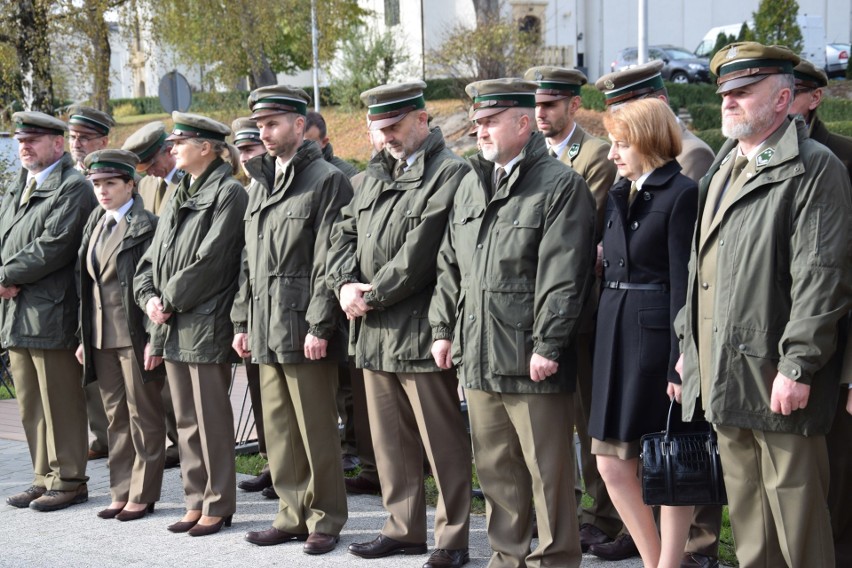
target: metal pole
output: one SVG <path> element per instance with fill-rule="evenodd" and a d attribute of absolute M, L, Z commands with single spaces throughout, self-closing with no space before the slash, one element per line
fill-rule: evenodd
<path fill-rule="evenodd" d="M 314 96 L 314 110 L 320 113 L 319 79 L 318 73 L 319 69 L 318 36 L 317 16 L 316 5 L 316 0 L 311 0 L 311 19 L 312 41 L 312 50 L 313 68 L 312 72 Z"/>
<path fill-rule="evenodd" d="M 638 46 L 637 63 L 642 64 L 648 61 L 647 15 L 647 0 L 638 0 Z"/>

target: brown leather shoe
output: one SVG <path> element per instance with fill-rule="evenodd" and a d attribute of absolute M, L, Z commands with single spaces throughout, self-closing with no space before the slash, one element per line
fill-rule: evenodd
<path fill-rule="evenodd" d="M 314 532 L 309 535 L 303 548 L 303 551 L 308 554 L 317 555 L 328 553 L 335 549 L 336 545 L 339 541 L 339 536 L 326 534 L 317 532 Z"/>
<path fill-rule="evenodd" d="M 276 500 L 280 499 L 272 484 L 261 491 L 262 496 L 268 499 L 272 499 Z"/>
<path fill-rule="evenodd" d="M 632 538 L 629 534 L 621 534 L 614 540 L 610 542 L 590 545 L 589 552 L 602 559 L 611 561 L 624 560 L 633 557 L 639 556 L 638 550 Z"/>
<path fill-rule="evenodd" d="M 131 511 L 124 509 L 114 517 L 119 521 L 126 522 L 140 519 L 145 517 L 149 513 L 153 513 L 155 508 L 155 503 L 152 502 L 148 504 L 145 509 L 135 511 Z"/>
<path fill-rule="evenodd" d="M 681 564 L 681 568 L 719 568 L 720 564 L 718 559 L 706 555 L 695 553 L 686 553 L 683 558 Z"/>
<path fill-rule="evenodd" d="M 369 542 L 363 543 L 354 543 L 348 546 L 348 551 L 357 556 L 370 559 L 375 558 L 381 558 L 397 554 L 410 555 L 424 554 L 428 551 L 425 543 L 406 543 L 395 540 L 380 534 L 377 538 Z"/>
<path fill-rule="evenodd" d="M 101 459 L 108 457 L 108 451 L 97 451 L 90 449 L 88 451 L 87 458 L 89 461 Z"/>
<path fill-rule="evenodd" d="M 276 545 L 292 541 L 305 541 L 310 537 L 306 534 L 292 533 L 280 530 L 274 527 L 261 531 L 251 531 L 245 534 L 245 540 L 253 544 L 260 546 L 265 546 Z"/>
<path fill-rule="evenodd" d="M 175 455 L 169 455 L 169 452 L 167 450 L 166 455 L 164 462 L 164 469 L 169 469 L 177 467 L 180 465 L 180 460 L 179 456 Z"/>
<path fill-rule="evenodd" d="M 609 542 L 613 540 L 599 528 L 589 523 L 582 523 L 579 528 L 579 534 L 582 552 L 584 553 L 588 552 L 590 546 L 594 544 L 601 544 Z"/>
<path fill-rule="evenodd" d="M 42 487 L 33 485 L 24 491 L 18 494 L 10 496 L 6 499 L 6 503 L 11 506 L 19 508 L 27 508 L 31 502 L 41 497 L 47 491 L 45 487 Z"/>
<path fill-rule="evenodd" d="M 423 568 L 460 568 L 470 561 L 468 549 L 436 549 L 432 554 L 427 562 L 423 566 Z"/>
<path fill-rule="evenodd" d="M 40 497 L 30 502 L 29 508 L 44 512 L 54 511 L 66 508 L 69 506 L 86 502 L 88 498 L 87 484 L 83 483 L 75 489 L 67 491 L 48 490 Z"/>
<path fill-rule="evenodd" d="M 359 475 L 352 478 L 344 478 L 345 487 L 347 493 L 352 494 L 377 495 L 381 495 L 381 486 Z"/>
<path fill-rule="evenodd" d="M 248 492 L 258 492 L 272 486 L 272 479 L 269 470 L 262 471 L 258 476 L 251 479 L 240 481 L 237 486 L 242 490 Z"/>

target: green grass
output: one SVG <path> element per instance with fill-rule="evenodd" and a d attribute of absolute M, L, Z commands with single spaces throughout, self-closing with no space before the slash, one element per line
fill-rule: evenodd
<path fill-rule="evenodd" d="M 719 552 L 719 558 L 723 564 L 736 567 L 738 564 L 735 553 L 735 547 L 729 519 L 728 506 L 723 507 L 722 526 L 720 537 Z"/>
<path fill-rule="evenodd" d="M 267 459 L 258 454 L 242 454 L 236 456 L 236 472 L 255 476 L 259 475 L 262 469 L 267 462 Z"/>
<path fill-rule="evenodd" d="M 15 398 L 15 391 L 14 386 L 10 386 L 11 396 L 7 391 L 5 386 L 0 385 L 0 400 L 5 400 Z"/>

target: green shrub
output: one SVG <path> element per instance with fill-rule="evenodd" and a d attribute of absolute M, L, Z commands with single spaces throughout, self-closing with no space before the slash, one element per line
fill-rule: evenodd
<path fill-rule="evenodd" d="M 126 105 L 131 105 L 135 108 L 135 112 L 133 114 L 141 115 L 148 114 L 156 114 L 164 112 L 158 97 L 151 96 L 147 97 L 123 98 L 110 100 L 110 104 L 112 108 L 116 108 Z"/>
<path fill-rule="evenodd" d="M 726 137 L 722 134 L 721 129 L 711 129 L 707 130 L 701 130 L 694 133 L 705 142 L 713 149 L 714 153 L 718 153 L 722 146 L 726 142 Z"/>
<path fill-rule="evenodd" d="M 112 108 L 112 116 L 115 118 L 121 118 L 129 116 L 133 116 L 137 114 L 136 105 L 129 103 L 125 103 L 120 105 L 114 105 Z"/>
<path fill-rule="evenodd" d="M 688 108 L 697 104 L 714 104 L 718 107 L 720 104 L 720 96 L 715 93 L 716 85 L 703 83 L 697 84 L 678 84 L 665 82 L 670 104 L 675 111 L 684 107 Z"/>
<path fill-rule="evenodd" d="M 824 98 L 819 108 L 818 113 L 821 119 L 825 122 L 830 122 L 847 121 L 852 119 L 852 100 L 835 98 Z"/>
<path fill-rule="evenodd" d="M 721 128 L 721 111 L 719 103 L 712 104 L 708 103 L 692 104 L 686 107 L 692 118 L 693 129 L 701 131 L 702 130 L 717 129 Z"/>
<path fill-rule="evenodd" d="M 583 107 L 587 109 L 600 112 L 606 109 L 604 94 L 592 85 L 587 85 L 581 86 L 581 95 L 583 103 Z"/>
<path fill-rule="evenodd" d="M 424 92 L 424 96 L 428 102 L 428 100 L 434 100 L 453 99 L 458 97 L 454 87 L 456 80 L 451 78 L 442 78 L 440 79 L 431 79 L 427 81 L 427 87 Z"/>
<path fill-rule="evenodd" d="M 825 122 L 826 128 L 831 132 L 836 134 L 845 136 L 852 137 L 852 120 L 846 120 L 844 121 L 839 121 Z M 822 108 L 820 106 L 820 115 L 822 114 L 821 110 Z"/>

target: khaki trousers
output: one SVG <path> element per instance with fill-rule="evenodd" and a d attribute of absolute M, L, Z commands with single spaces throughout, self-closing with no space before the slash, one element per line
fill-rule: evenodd
<path fill-rule="evenodd" d="M 580 524 L 588 523 L 600 529 L 613 539 L 622 531 L 623 523 L 609 496 L 605 484 L 598 471 L 596 459 L 591 452 L 591 438 L 588 432 L 588 422 L 591 409 L 592 383 L 592 346 L 593 334 L 581 333 L 576 337 L 577 365 L 577 379 L 576 394 L 574 398 L 575 427 L 580 443 L 580 469 L 582 476 L 575 479 L 575 497 Z M 581 503 L 583 487 L 593 500 L 592 506 L 584 508 Z"/>
<path fill-rule="evenodd" d="M 729 512 L 740 568 L 834 568 L 834 557 L 830 521 L 826 501 L 828 490 L 828 459 L 824 436 L 806 436 L 717 426 L 719 447 L 729 504 Z"/>
<path fill-rule="evenodd" d="M 830 481 L 828 495 L 828 504 L 831 517 L 832 529 L 837 566 L 852 566 L 852 416 L 845 409 L 848 394 L 847 385 L 842 384 L 839 399 L 831 429 L 826 436 L 830 474 Z"/>
<path fill-rule="evenodd" d="M 508 394 L 466 389 L 471 424 L 475 464 L 486 502 L 487 531 L 492 552 L 489 568 L 535 568 L 547 566 L 578 567 L 582 558 L 574 492 L 567 489 L 574 486 L 575 464 L 571 432 L 574 424 L 574 397 L 572 393 L 550 394 Z M 535 551 L 530 552 L 533 502 L 540 536 Z"/>
<path fill-rule="evenodd" d="M 384 506 L 389 515 L 380 534 L 402 542 L 416 544 L 425 543 L 427 538 L 423 458 L 424 448 L 439 492 L 435 515 L 435 547 L 445 549 L 467 549 L 469 544 L 469 524 L 472 470 L 470 441 L 460 408 L 455 372 L 407 373 L 391 373 L 364 369 L 364 378 L 370 427 Z"/>
<path fill-rule="evenodd" d="M 110 349 L 92 349 L 92 358 L 99 388 L 108 421 L 110 492 L 113 501 L 129 501 L 135 503 L 151 503 L 159 500 L 162 483 L 165 454 L 165 428 L 163 402 L 161 394 L 162 380 L 156 380 L 145 383 L 132 347 Z"/>
<path fill-rule="evenodd" d="M 179 445 L 175 412 L 170 390 L 168 380 L 163 380 L 162 385 L 161 396 L 163 401 L 165 416 L 166 435 L 167 439 L 170 444 L 166 446 L 165 450 L 167 458 L 175 459 L 179 459 Z"/>
<path fill-rule="evenodd" d="M 108 438 L 108 426 L 109 422 L 97 381 L 94 381 L 83 386 L 87 412 L 89 429 L 95 437 L 89 447 L 93 451 L 100 453 L 104 452 L 108 452 L 109 447 Z"/>
<path fill-rule="evenodd" d="M 274 487 L 279 497 L 279 510 L 272 526 L 286 532 L 302 534 L 317 532 L 333 535 L 339 534 L 348 517 L 347 503 L 341 461 L 336 400 L 338 366 L 336 362 L 260 365 L 260 378 L 269 465 Z"/>
<path fill-rule="evenodd" d="M 354 360 L 349 361 L 349 370 L 352 386 L 352 409 L 358 458 L 362 469 L 358 475 L 378 486 L 379 481 L 372 441 L 366 397 L 365 383 L 363 371 L 354 366 Z"/>
<path fill-rule="evenodd" d="M 187 510 L 202 510 L 202 515 L 223 517 L 233 514 L 236 508 L 236 491 L 233 413 L 228 392 L 231 376 L 231 365 L 226 363 L 218 364 L 188 363 L 165 361 L 166 370 L 173 401 L 178 429 L 182 476 Z"/>
<path fill-rule="evenodd" d="M 52 490 L 68 491 L 74 490 L 89 479 L 86 474 L 88 440 L 85 403 L 82 386 L 82 369 L 71 349 L 59 349 L 53 350 L 17 348 L 13 347 L 8 350 L 22 422 L 33 463 L 34 477 L 32 484 Z"/>

